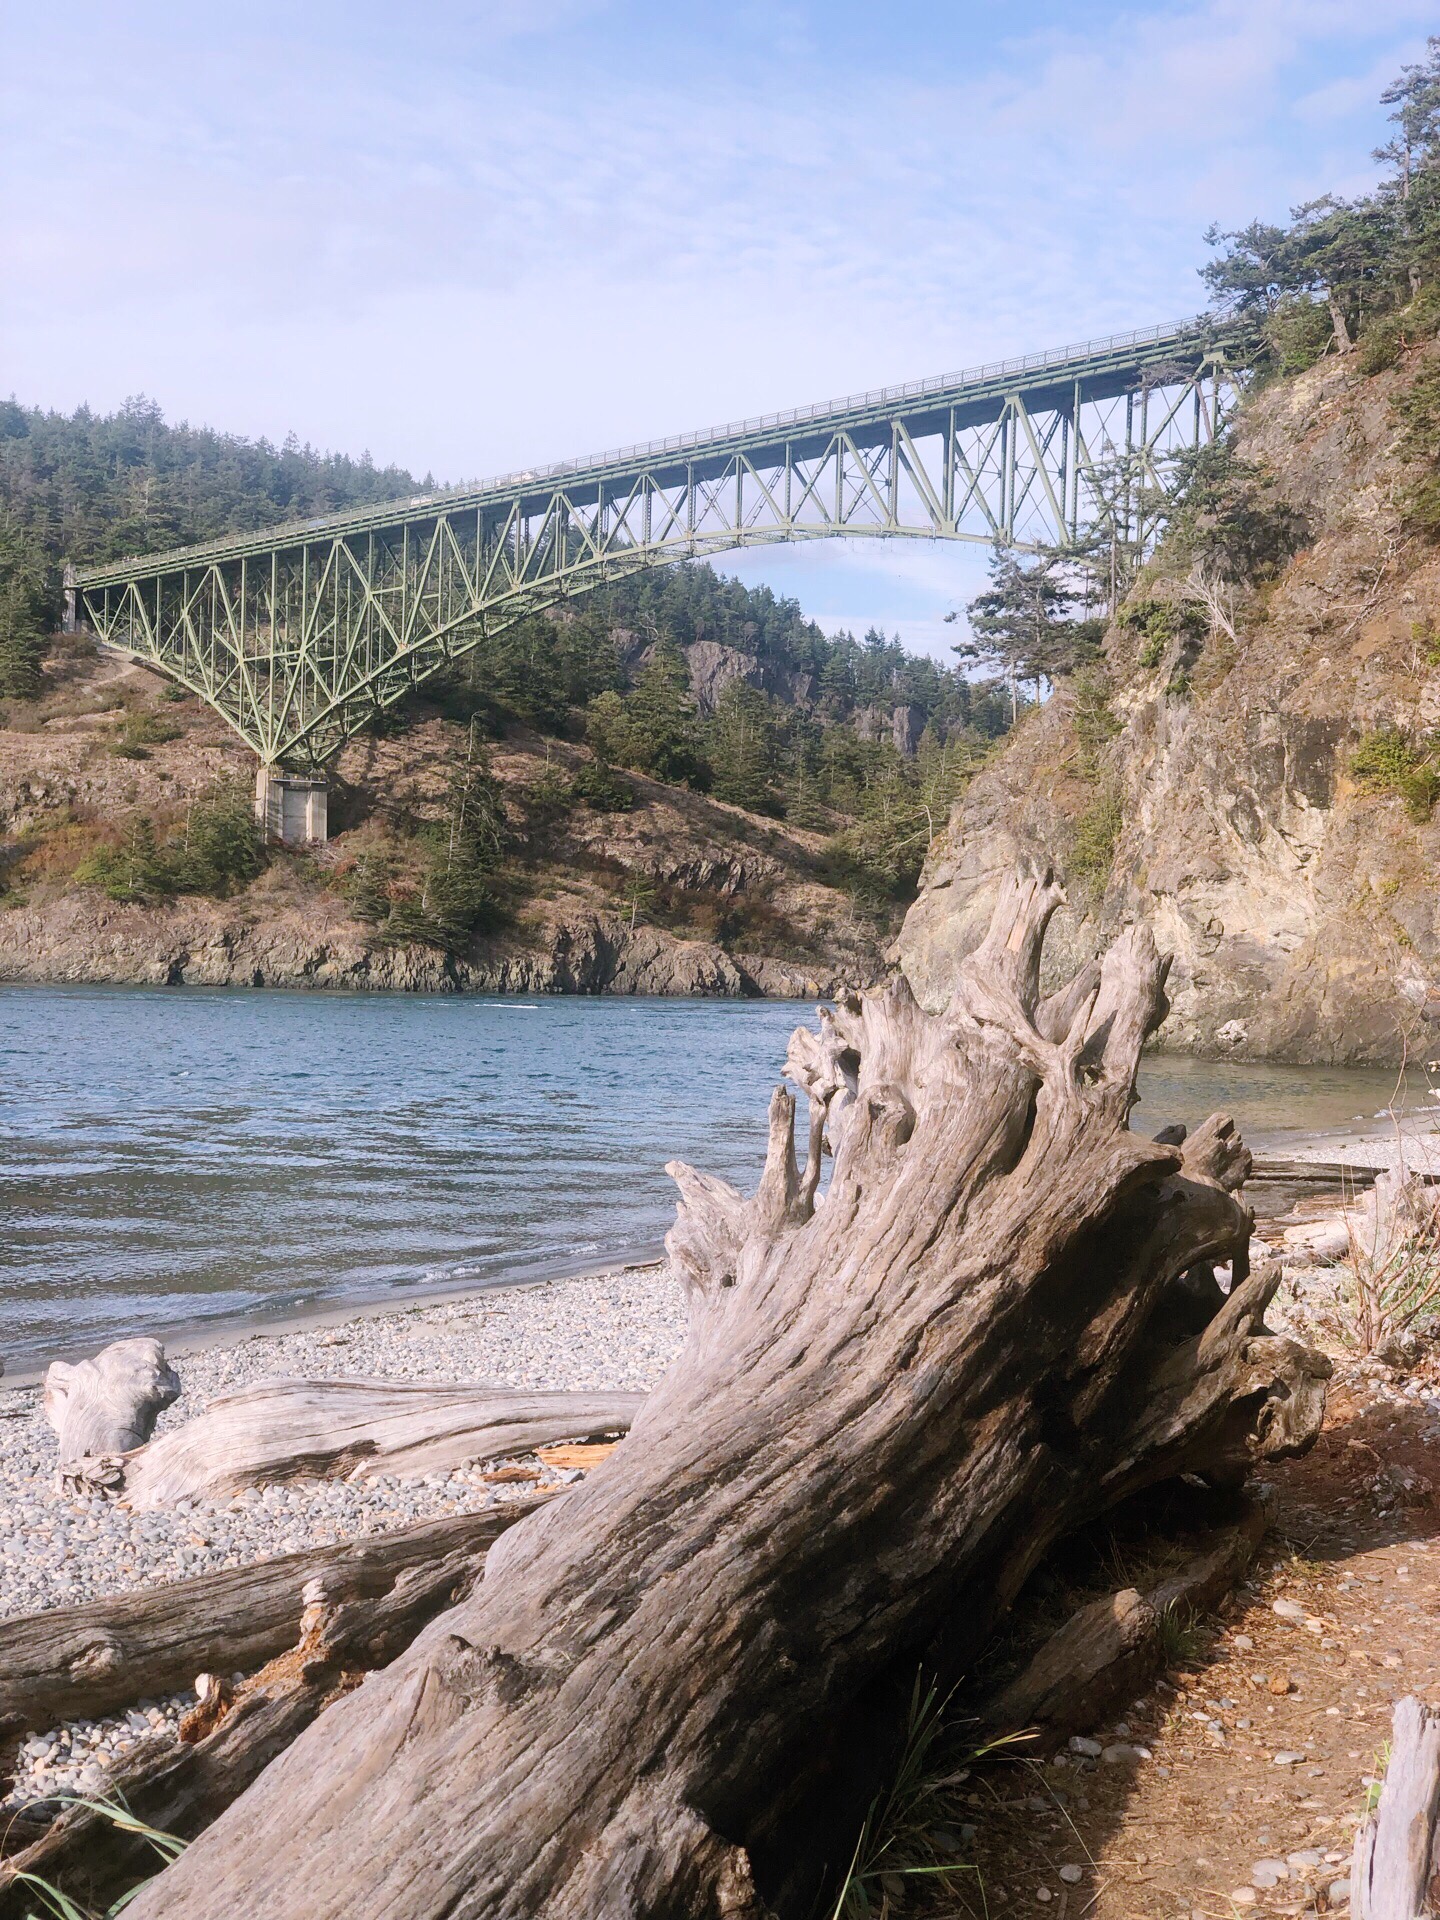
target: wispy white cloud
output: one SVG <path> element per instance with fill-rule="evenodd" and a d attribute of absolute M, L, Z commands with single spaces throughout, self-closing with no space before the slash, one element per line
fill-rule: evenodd
<path fill-rule="evenodd" d="M 643 0 L 436 0 L 407 9 L 325 0 L 301 10 L 257 0 L 217 13 L 151 0 L 120 10 L 77 1 L 9 24 L 0 106 L 7 281 L 0 298 L 6 384 L 42 403 L 108 405 L 143 387 L 175 414 L 358 449 L 452 477 L 473 475 L 1180 314 L 1198 304 L 1199 230 L 1214 217 L 1231 224 L 1361 177 L 1383 121 L 1374 94 L 1432 25 L 1430 0 L 1205 0 L 1189 5 L 1038 5 L 1021 32 L 989 5 L 899 0 L 886 21 L 847 0 L 678 11 Z M 865 595 L 900 588 L 867 561 Z M 921 619 L 919 575 L 899 598 Z M 73 110 L 56 111 L 58 76 Z"/>

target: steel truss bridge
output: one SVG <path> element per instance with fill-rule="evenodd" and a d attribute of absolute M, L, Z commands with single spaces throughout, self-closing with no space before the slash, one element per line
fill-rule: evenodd
<path fill-rule="evenodd" d="M 835 537 L 914 537 L 1050 550 L 1118 540 L 1143 543 L 1155 530 L 1178 454 L 1214 437 L 1234 399 L 1242 342 L 1202 322 L 1136 332 L 597 455 L 469 486 L 67 573 L 72 612 L 105 641 L 188 688 L 212 705 L 270 767 L 317 768 L 370 717 L 442 667 L 527 616 L 655 563 L 765 543 Z"/>

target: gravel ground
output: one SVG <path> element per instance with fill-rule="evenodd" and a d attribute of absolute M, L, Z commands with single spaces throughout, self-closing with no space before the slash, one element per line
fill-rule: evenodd
<path fill-rule="evenodd" d="M 473 1469 L 409 1482 L 387 1477 L 356 1484 L 321 1482 L 253 1490 L 219 1503 L 181 1502 L 172 1510 L 133 1514 L 105 1499 L 62 1499 L 55 1488 L 55 1438 L 42 1417 L 38 1388 L 0 1390 L 0 1619 L 389 1529 L 416 1520 L 480 1508 L 517 1490 L 484 1485 Z M 224 1390 L 276 1375 L 462 1380 L 517 1387 L 647 1389 L 655 1384 L 682 1342 L 686 1315 L 680 1287 L 663 1268 L 613 1272 L 353 1319 L 340 1325 L 257 1333 L 236 1345 L 186 1354 L 173 1361 L 184 1385 L 181 1399 L 161 1417 L 159 1431 L 184 1423 Z"/>
<path fill-rule="evenodd" d="M 1359 1116 L 1353 1128 L 1337 1128 L 1290 1141 L 1270 1137 L 1257 1151 L 1297 1160 L 1353 1163 L 1361 1166 L 1393 1169 L 1403 1164 L 1409 1171 L 1440 1175 L 1440 1117 L 1426 1109 L 1405 1116 L 1397 1122 L 1386 1122 L 1378 1115 L 1360 1124 Z"/>
<path fill-rule="evenodd" d="M 56 1815 L 64 1798 L 104 1796 L 107 1786 L 106 1767 L 130 1752 L 141 1740 L 160 1732 L 177 1739 L 182 1716 L 195 1704 L 196 1695 L 191 1691 L 140 1701 L 130 1712 L 102 1719 L 76 1721 L 23 1740 L 16 1760 L 15 1783 L 8 1797 L 0 1800 L 0 1820 L 7 1811 L 23 1808 L 32 1819 L 45 1811 Z M 43 1810 L 37 1803 L 43 1802 L 54 1803 Z"/>
<path fill-rule="evenodd" d="M 487 1485 L 480 1466 L 408 1482 L 390 1476 L 354 1486 L 323 1482 L 251 1490 L 219 1503 L 179 1502 L 174 1510 L 134 1514 L 104 1498 L 62 1499 L 55 1488 L 55 1438 L 42 1417 L 38 1387 L 0 1391 L 0 1617 L 11 1617 L 393 1528 L 530 1495 L 536 1483 Z M 254 1334 L 235 1346 L 196 1351 L 173 1360 L 184 1386 L 180 1400 L 162 1416 L 158 1431 L 184 1423 L 221 1392 L 272 1375 L 464 1380 L 519 1387 L 646 1389 L 654 1385 L 682 1343 L 686 1316 L 680 1286 L 664 1268 L 618 1271 L 316 1326 Z M 130 1713 L 29 1732 L 14 1759 L 14 1783 L 0 1799 L 0 1814 L 68 1795 L 103 1792 L 106 1768 L 150 1732 L 176 1730 L 194 1695 L 140 1701 Z M 532 1461 L 541 1486 L 576 1478 Z"/>

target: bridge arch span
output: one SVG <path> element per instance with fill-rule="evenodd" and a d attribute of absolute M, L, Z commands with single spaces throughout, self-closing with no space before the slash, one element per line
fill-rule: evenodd
<path fill-rule="evenodd" d="M 1192 322 L 1068 348 L 499 479 L 70 574 L 77 614 L 102 638 L 207 700 L 270 767 L 319 768 L 357 728 L 442 667 L 524 618 L 652 565 L 764 544 L 831 538 L 923 538 L 1030 548 L 1076 546 L 1114 531 L 1142 543 L 1157 523 L 1179 454 L 1218 432 L 1236 393 L 1240 340 Z"/>

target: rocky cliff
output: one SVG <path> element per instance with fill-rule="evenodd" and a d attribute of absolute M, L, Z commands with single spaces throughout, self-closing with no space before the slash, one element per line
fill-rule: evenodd
<path fill-rule="evenodd" d="M 1433 817 L 1440 721 L 1440 555 L 1432 538 L 1406 527 L 1406 492 L 1417 470 L 1401 457 L 1397 401 L 1437 374 L 1440 350 L 1430 345 L 1380 373 L 1365 374 L 1355 353 L 1257 393 L 1245 409 L 1235 439 L 1240 454 L 1273 477 L 1275 493 L 1305 519 L 1305 543 L 1270 583 L 1236 597 L 1231 623 L 1129 619 L 1106 636 L 1104 673 L 1062 688 L 1022 726 L 955 807 L 898 941 L 900 963 L 926 1004 L 938 1004 L 986 922 L 999 877 L 1022 858 L 1053 861 L 1066 874 L 1070 901 L 1049 956 L 1060 971 L 1104 946 L 1122 923 L 1144 915 L 1174 959 L 1162 1045 L 1206 1054 L 1319 1063 L 1387 1062 L 1436 1050 L 1424 1021 L 1440 980 L 1440 824 Z M 1177 590 L 1162 553 L 1131 597 L 1152 607 Z"/>
<path fill-rule="evenodd" d="M 153 675 L 79 652 L 52 660 L 43 699 L 8 708 L 0 725 L 0 979 L 459 991 L 811 996 L 882 971 L 885 931 L 825 878 L 822 837 L 635 775 L 633 811 L 601 814 L 576 805 L 556 819 L 536 796 L 574 773 L 584 749 L 521 735 L 491 748 L 514 850 L 505 872 L 505 926 L 457 953 L 381 940 L 357 910 L 351 880 L 359 858 L 407 845 L 404 836 L 445 815 L 446 790 L 465 731 L 435 714 L 389 737 L 352 740 L 340 758 L 332 788 L 330 845 L 311 853 L 275 852 L 260 877 L 229 899 L 115 900 L 76 879 L 86 857 L 143 817 L 171 836 L 182 830 L 187 807 L 221 781 L 253 781 L 253 759 L 198 702 L 171 700 Z"/>

